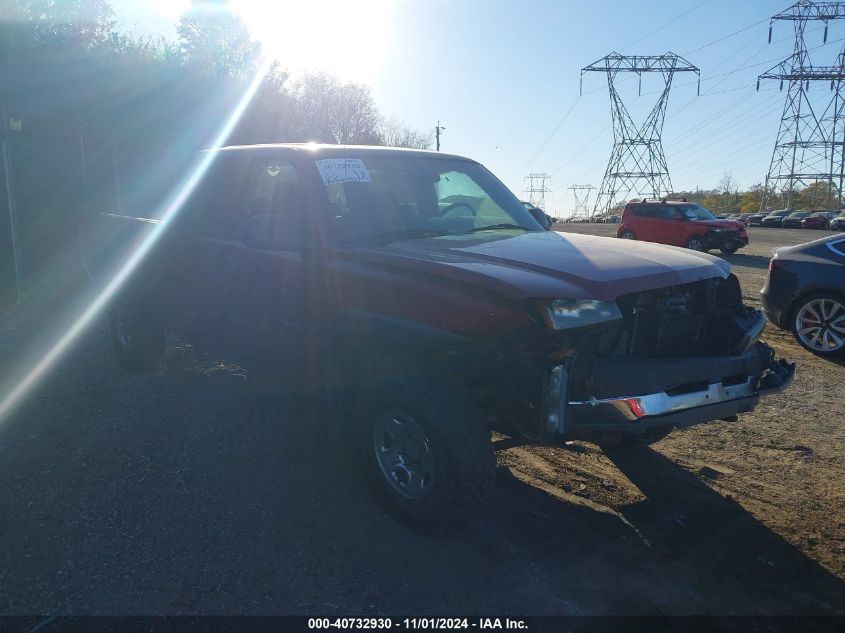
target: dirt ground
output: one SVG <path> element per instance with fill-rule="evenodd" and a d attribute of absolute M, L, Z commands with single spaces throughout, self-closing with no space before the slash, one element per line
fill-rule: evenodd
<path fill-rule="evenodd" d="M 397 523 L 372 499 L 343 448 L 336 445 L 304 402 L 280 395 L 234 368 L 179 344 L 170 345 L 164 365 L 154 373 L 134 377 L 120 372 L 111 357 L 105 327 L 99 319 L 9 418 L 0 420 L 0 614 L 468 614 L 845 614 L 845 399 L 845 366 L 804 353 L 789 335 L 769 327 L 766 336 L 780 354 L 799 362 L 794 385 L 736 422 L 717 422 L 674 433 L 652 447 L 604 452 L 593 444 L 579 442 L 558 448 L 512 446 L 498 438 L 497 492 L 492 505 L 482 516 L 448 534 L 425 537 Z M 0 394 L 17 381 L 15 370 L 38 356 L 67 325 L 67 315 L 88 300 L 75 292 L 53 293 L 51 287 L 75 288 L 67 270 L 47 274 L 28 304 L 0 314 Z M 749 303 L 757 304 L 771 248 L 822 235 L 795 231 L 751 228 L 751 247 L 731 257 Z M 611 234 L 612 226 L 580 225 L 561 229 Z"/>
<path fill-rule="evenodd" d="M 767 399 L 752 413 L 744 415 L 737 423 L 718 422 L 673 433 L 654 447 L 657 452 L 683 467 L 710 488 L 742 505 L 747 511 L 808 556 L 841 578 L 845 578 L 845 399 L 842 395 L 845 384 L 845 363 L 819 359 L 801 348 L 791 335 L 767 323 L 764 339 L 782 356 L 799 363 L 794 384 L 783 393 Z M 759 291 L 763 287 L 773 249 L 827 236 L 827 232 L 750 227 L 750 245 L 736 254 L 724 256 L 740 279 L 746 304 L 760 307 Z M 600 503 L 617 511 L 644 497 L 633 483 L 599 456 L 594 459 L 604 467 L 584 468 L 583 481 L 553 477 L 548 483 L 556 486 L 586 483 L 609 492 L 600 496 Z M 550 458 L 548 452 L 534 449 L 515 461 L 514 469 L 545 481 L 541 460 Z M 558 230 L 615 236 L 616 225 L 560 224 Z M 612 486 L 601 486 L 600 480 L 611 482 Z"/>

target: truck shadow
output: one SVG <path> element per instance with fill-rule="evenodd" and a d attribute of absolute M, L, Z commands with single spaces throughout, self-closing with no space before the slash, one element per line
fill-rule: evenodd
<path fill-rule="evenodd" d="M 841 612 L 845 599 L 845 583 L 751 516 L 741 505 L 720 495 L 682 467 L 649 448 L 610 452 L 609 457 L 647 498 L 615 512 L 585 498 L 577 499 L 565 492 L 539 488 L 514 476 L 508 468 L 500 466 L 497 472 L 497 492 L 491 507 L 476 521 L 469 522 L 456 530 L 423 535 L 383 514 L 373 533 L 408 548 L 401 557 L 416 570 L 418 597 L 396 593 L 397 606 L 427 609 L 434 600 L 445 610 L 543 614 L 568 613 L 703 613 L 830 614 Z M 358 511 L 348 505 L 351 496 L 379 506 L 364 486 L 339 498 L 328 491 L 336 485 L 336 474 L 320 470 L 339 522 Z M 472 589 L 453 596 L 447 576 Z M 351 464 L 342 449 L 335 459 L 335 465 Z M 354 543 L 359 539 L 346 533 L 341 539 Z M 369 558 L 375 564 L 379 556 Z"/>
<path fill-rule="evenodd" d="M 845 583 L 757 520 L 734 500 L 722 496 L 685 469 L 649 447 L 604 451 L 647 499 L 622 508 L 618 516 L 573 505 L 550 494 L 545 494 L 512 476 L 500 477 L 500 494 L 507 499 L 533 500 L 532 528 L 520 527 L 523 536 L 531 535 L 526 549 L 544 543 L 547 563 L 568 571 L 584 566 L 585 576 L 616 589 L 617 594 L 605 594 L 601 612 L 623 613 L 685 612 L 692 613 L 841 614 L 845 598 Z"/>

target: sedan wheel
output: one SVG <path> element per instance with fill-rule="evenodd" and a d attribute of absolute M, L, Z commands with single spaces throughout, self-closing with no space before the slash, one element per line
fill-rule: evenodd
<path fill-rule="evenodd" d="M 796 337 L 800 344 L 813 353 L 820 355 L 837 355 L 845 352 L 845 302 L 834 295 L 817 295 L 805 301 L 798 309 L 795 314 L 794 331 Z"/>
<path fill-rule="evenodd" d="M 692 237 L 688 242 L 687 247 L 692 250 L 696 251 L 703 252 L 707 250 L 706 245 L 702 239 L 697 237 Z"/>

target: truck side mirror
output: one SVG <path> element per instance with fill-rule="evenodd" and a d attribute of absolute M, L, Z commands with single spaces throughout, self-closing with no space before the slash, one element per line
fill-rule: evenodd
<path fill-rule="evenodd" d="M 550 230 L 552 224 L 549 217 L 541 210 L 537 208 L 528 209 L 529 212 L 536 221 L 546 230 Z"/>
<path fill-rule="evenodd" d="M 303 227 L 301 218 L 297 217 L 284 216 L 276 214 L 263 214 L 253 216 L 248 219 L 244 236 L 245 244 L 253 248 L 264 250 L 301 250 L 303 241 Z"/>

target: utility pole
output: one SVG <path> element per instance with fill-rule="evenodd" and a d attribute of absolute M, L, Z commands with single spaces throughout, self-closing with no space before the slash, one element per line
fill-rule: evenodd
<path fill-rule="evenodd" d="M 529 203 L 545 211 L 545 193 L 552 191 L 546 185 L 546 180 L 550 179 L 549 174 L 543 173 L 532 173 L 524 178 L 528 183 L 528 187 L 523 191 L 529 194 Z"/>
<path fill-rule="evenodd" d="M 678 55 L 670 52 L 656 56 L 624 56 L 614 52 L 581 69 L 581 81 L 585 72 L 602 72 L 606 74 L 611 102 L 614 140 L 614 145 L 594 208 L 594 215 L 608 213 L 620 202 L 628 198 L 632 192 L 639 196 L 645 193 L 654 198 L 666 197 L 673 191 L 662 146 L 662 131 L 668 99 L 674 72 L 693 72 L 700 77 L 700 70 Z M 615 87 L 615 79 L 619 73 L 636 73 L 641 88 L 642 75 L 646 73 L 661 73 L 664 83 L 664 89 L 644 123 L 638 126 L 634 122 Z"/>
<path fill-rule="evenodd" d="M 12 164 L 11 149 L 9 143 L 9 134 L 11 123 L 6 111 L 4 102 L 0 99 L 0 117 L 2 117 L 2 129 L 0 129 L 0 150 L 2 150 L 2 158 L 5 177 L 10 233 L 17 299 L 19 304 L 22 296 L 21 279 L 22 275 L 17 228 L 17 211 L 13 169 Z"/>
<path fill-rule="evenodd" d="M 443 130 L 444 132 L 446 128 L 441 126 L 439 119 L 435 128 L 436 134 L 436 151 L 440 152 L 440 137 Z"/>
<path fill-rule="evenodd" d="M 573 193 L 576 203 L 572 217 L 586 217 L 590 215 L 589 204 L 589 199 L 591 194 L 595 189 L 595 187 L 591 185 L 574 185 L 569 188 Z"/>
<path fill-rule="evenodd" d="M 779 79 L 781 91 L 786 80 L 788 84 L 786 100 L 761 201 L 761 210 L 766 209 L 770 197 L 782 197 L 784 209 L 793 209 L 798 188 L 802 189 L 817 181 L 825 182 L 831 194 L 836 188 L 837 208 L 841 207 L 845 150 L 843 122 L 845 122 L 845 46 L 841 50 L 832 66 L 815 66 L 810 60 L 804 37 L 807 22 L 821 20 L 824 24 L 823 42 L 827 42 L 828 21 L 845 18 L 845 2 L 813 2 L 801 0 L 770 19 L 769 42 L 772 36 L 772 28 L 775 21 L 792 21 L 795 32 L 794 54 L 758 77 L 757 90 L 762 79 Z M 830 82 L 830 96 L 810 98 L 810 86 L 813 81 Z"/>

